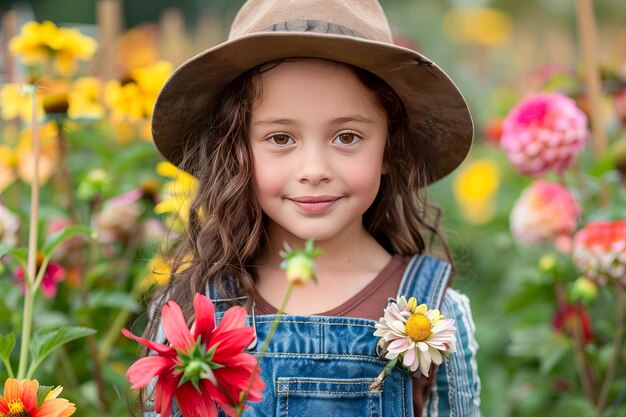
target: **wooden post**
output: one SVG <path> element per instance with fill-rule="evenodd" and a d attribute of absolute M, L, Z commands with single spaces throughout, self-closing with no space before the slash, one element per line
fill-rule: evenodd
<path fill-rule="evenodd" d="M 170 8 L 161 13 L 159 25 L 159 37 L 160 53 L 163 58 L 177 65 L 183 62 L 187 59 L 191 57 L 192 53 L 190 46 L 190 42 L 185 31 L 185 24 L 184 17 L 180 10 L 175 8 Z"/>
<path fill-rule="evenodd" d="M 0 46 L 0 50 L 4 58 L 4 66 L 6 73 L 6 78 L 0 81 L 11 83 L 20 82 L 19 76 L 15 59 L 9 51 L 9 45 L 8 47 L 9 40 L 17 34 L 17 11 L 11 10 L 3 14 L 1 23 L 2 27 L 2 36 L 3 42 Z"/>
<path fill-rule="evenodd" d="M 592 137 L 592 147 L 597 160 L 602 158 L 606 151 L 607 145 L 601 99 L 602 93 L 600 74 L 597 53 L 596 27 L 593 6 L 593 0 L 576 0 L 577 4 L 577 14 L 578 36 L 586 86 L 586 93 L 589 100 Z"/>
<path fill-rule="evenodd" d="M 124 27 L 123 17 L 122 0 L 98 0 L 97 7 L 97 18 L 99 43 L 98 60 L 97 60 L 99 68 L 98 74 L 102 81 L 117 77 L 117 66 L 116 41 Z"/>

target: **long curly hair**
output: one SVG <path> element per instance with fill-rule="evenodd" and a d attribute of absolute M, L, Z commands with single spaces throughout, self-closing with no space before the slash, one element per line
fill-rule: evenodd
<path fill-rule="evenodd" d="M 204 293 L 210 280 L 214 281 L 217 289 L 223 291 L 222 281 L 225 276 L 236 277 L 238 296 L 247 296 L 250 304 L 254 297 L 255 275 L 253 261 L 260 253 L 265 242 L 267 221 L 256 199 L 253 184 L 253 158 L 248 139 L 248 128 L 253 108 L 263 96 L 260 74 L 287 60 L 280 60 L 257 67 L 244 73 L 223 90 L 214 107 L 196 115 L 183 134 L 186 142 L 181 168 L 195 176 L 198 181 L 197 191 L 191 202 L 187 229 L 177 243 L 170 259 L 172 270 L 168 284 L 158 289 L 149 310 L 150 319 L 143 336 L 152 341 L 158 336 L 161 308 L 166 301 L 173 300 L 178 303 L 189 321 L 193 319 L 193 297 L 196 292 Z M 366 88 L 373 92 L 379 104 L 387 113 L 389 134 L 383 157 L 388 172 L 383 175 L 377 196 L 362 218 L 366 229 L 389 253 L 408 256 L 423 252 L 431 247 L 436 236 L 446 257 L 453 262 L 446 243 L 439 230 L 440 209 L 426 202 L 424 190 L 428 182 L 427 166 L 421 156 L 417 142 L 411 135 L 404 105 L 388 84 L 375 75 L 357 67 L 339 63 L 350 68 Z M 422 233 L 430 236 L 428 246 Z"/>

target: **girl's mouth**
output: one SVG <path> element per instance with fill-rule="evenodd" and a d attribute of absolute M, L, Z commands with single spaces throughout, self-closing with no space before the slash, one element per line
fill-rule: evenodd
<path fill-rule="evenodd" d="M 289 198 L 290 201 L 294 203 L 295 206 L 303 212 L 309 214 L 322 214 L 329 210 L 341 197 L 333 196 L 303 196 L 301 197 Z"/>

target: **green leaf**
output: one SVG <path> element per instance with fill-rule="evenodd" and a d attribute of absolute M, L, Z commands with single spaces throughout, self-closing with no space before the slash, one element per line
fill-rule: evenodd
<path fill-rule="evenodd" d="M 558 403 L 554 411 L 554 417 L 568 417 L 572 416 L 581 417 L 597 417 L 598 415 L 593 404 L 590 403 L 589 400 L 581 396 L 564 396 Z"/>
<path fill-rule="evenodd" d="M 82 327 L 73 327 L 67 326 L 47 332 L 40 332 L 34 335 L 29 347 L 32 355 L 32 361 L 27 374 L 27 378 L 31 378 L 37 368 L 45 358 L 56 348 L 70 341 L 80 338 L 92 335 L 97 332 L 93 329 Z"/>
<path fill-rule="evenodd" d="M 26 271 L 27 260 L 27 256 L 28 252 L 27 248 L 12 248 L 8 246 L 4 245 L 0 245 L 0 257 L 7 255 L 13 255 L 16 259 L 24 268 Z"/>
<path fill-rule="evenodd" d="M 88 307 L 91 309 L 97 308 L 99 309 L 104 307 L 107 308 L 123 309 L 124 310 L 133 311 L 137 309 L 137 302 L 128 293 L 120 291 L 113 291 L 95 290 L 89 293 Z"/>
<path fill-rule="evenodd" d="M 7 370 L 9 377 L 13 377 L 13 370 L 10 363 L 10 355 L 14 348 L 16 343 L 15 335 L 14 333 L 10 333 L 6 335 L 0 335 L 0 356 Z"/>
<path fill-rule="evenodd" d="M 40 406 L 43 402 L 48 394 L 52 391 L 54 387 L 50 386 L 41 385 L 38 387 L 37 394 L 37 406 Z"/>
<path fill-rule="evenodd" d="M 61 231 L 52 235 L 45 244 L 43 250 L 45 257 L 49 257 L 59 244 L 68 239 L 74 236 L 78 235 L 82 235 L 86 237 L 90 237 L 91 233 L 91 229 L 89 227 L 82 225 L 72 225 L 67 227 Z"/>

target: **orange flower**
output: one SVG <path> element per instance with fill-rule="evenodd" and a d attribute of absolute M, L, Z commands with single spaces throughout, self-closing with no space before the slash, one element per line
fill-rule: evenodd
<path fill-rule="evenodd" d="M 10 378 L 5 381 L 3 396 L 0 396 L 0 417 L 19 417 L 23 416 L 36 417 L 64 417 L 71 416 L 76 410 L 74 404 L 65 399 L 57 398 L 63 388 L 59 386 L 49 391 L 45 396 L 42 402 L 38 405 L 37 396 L 39 388 L 39 384 L 37 380 L 29 380 L 27 379 L 20 381 Z"/>

